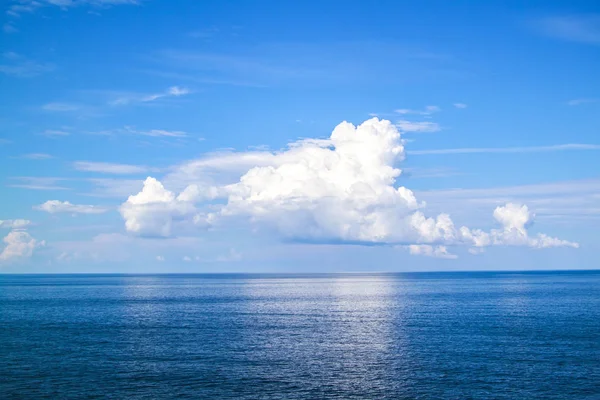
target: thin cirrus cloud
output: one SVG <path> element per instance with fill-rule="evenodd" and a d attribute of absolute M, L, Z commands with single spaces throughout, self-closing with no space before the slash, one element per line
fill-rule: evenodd
<path fill-rule="evenodd" d="M 402 131 L 405 132 L 428 133 L 437 132 L 441 130 L 441 126 L 437 123 L 429 121 L 418 121 L 400 120 L 396 122 L 396 126 Z"/>
<path fill-rule="evenodd" d="M 83 161 L 78 161 L 73 163 L 73 166 L 76 170 L 81 171 L 99 173 L 123 175 L 132 174 L 138 174 L 145 173 L 149 171 L 157 171 L 157 169 L 144 166 L 127 164 Z"/>
<path fill-rule="evenodd" d="M 25 154 L 19 157 L 19 158 L 33 160 L 45 160 L 52 159 L 55 157 L 54 156 L 44 153 L 28 153 L 30 154 Z"/>
<path fill-rule="evenodd" d="M 74 112 L 82 110 L 83 106 L 78 104 L 72 103 L 53 102 L 42 105 L 42 110 L 50 112 Z"/>
<path fill-rule="evenodd" d="M 582 43 L 594 45 L 600 45 L 600 14 L 580 14 L 576 15 L 549 16 L 537 19 L 533 22 L 533 26 L 537 31 L 546 36 L 562 40 Z"/>
<path fill-rule="evenodd" d="M 55 68 L 54 64 L 48 63 L 41 63 L 33 61 L 21 55 L 14 52 L 6 52 L 2 54 L 3 61 L 0 65 L 0 73 L 20 78 L 28 78 L 35 77 L 54 70 Z"/>
<path fill-rule="evenodd" d="M 28 189 L 33 190 L 69 190 L 69 188 L 60 185 L 59 183 L 66 180 L 65 178 L 49 177 L 13 177 L 9 179 L 17 183 L 12 183 L 6 186 L 17 188 Z"/>
<path fill-rule="evenodd" d="M 490 246 L 511 245 L 537 248 L 558 247 L 579 247 L 576 243 L 550 237 L 544 234 L 530 235 L 527 228 L 534 219 L 534 214 L 526 205 L 510 203 L 494 208 L 493 216 L 500 228 L 489 231 L 456 226 L 446 212 L 429 218 L 423 212 L 425 204 L 419 201 L 409 188 L 394 186 L 401 171 L 395 166 L 404 159 L 405 152 L 400 131 L 389 121 L 373 118 L 357 126 L 344 122 L 334 129 L 329 139 L 306 139 L 290 143 L 286 149 L 278 152 L 251 152 L 252 165 L 238 171 L 239 175 L 228 183 L 207 183 L 205 173 L 206 163 L 189 163 L 180 167 L 179 176 L 187 174 L 190 183 L 178 193 L 169 190 L 157 178 L 147 178 L 141 191 L 128 197 L 119 210 L 124 220 L 126 230 L 135 235 L 151 237 L 172 237 L 184 232 L 226 225 L 226 221 L 234 221 L 237 227 L 249 223 L 253 228 L 274 233 L 288 240 L 316 243 L 402 245 L 427 245 L 433 248 L 418 247 L 419 255 L 454 257 L 441 246 L 464 246 L 480 249 Z M 228 161 L 221 164 L 228 167 L 232 158 L 243 162 L 248 154 L 225 154 Z M 220 164 L 214 154 L 209 161 L 213 167 Z"/>
<path fill-rule="evenodd" d="M 14 33 L 19 31 L 15 26 L 15 22 L 24 14 L 33 14 L 39 9 L 47 7 L 55 7 L 64 10 L 76 7 L 83 7 L 104 8 L 121 5 L 139 5 L 144 0 L 21 0 L 13 2 L 6 9 L 5 13 L 12 20 L 4 24 L 4 31 L 7 33 Z"/>
<path fill-rule="evenodd" d="M 188 133 L 183 131 L 175 130 L 154 129 L 144 130 L 129 126 L 126 126 L 122 128 L 104 130 L 100 131 L 90 131 L 86 132 L 86 134 L 102 136 L 116 136 L 133 135 L 150 137 L 161 138 L 165 138 L 180 139 L 188 137 Z"/>
<path fill-rule="evenodd" d="M 540 146 L 518 147 L 494 148 L 465 148 L 443 149 L 413 150 L 406 152 L 410 155 L 435 155 L 458 154 L 469 154 L 492 153 L 528 153 L 545 152 L 568 151 L 595 151 L 600 150 L 600 145 L 592 144 L 559 144 L 561 145 Z"/>
<path fill-rule="evenodd" d="M 69 136 L 70 134 L 71 133 L 65 130 L 45 130 L 40 134 L 49 138 L 56 138 L 60 137 Z"/>
<path fill-rule="evenodd" d="M 81 205 L 73 204 L 68 201 L 49 200 L 44 203 L 33 207 L 36 210 L 43 211 L 52 214 L 60 213 L 81 214 L 98 214 L 105 213 L 109 209 L 92 205 Z"/>
<path fill-rule="evenodd" d="M 186 95 L 192 93 L 188 88 L 176 86 L 173 86 L 162 92 L 150 94 L 139 94 L 133 93 L 123 94 L 112 100 L 108 104 L 112 106 L 121 106 L 139 103 L 148 103 L 153 102 L 160 99 L 174 97 L 178 97 Z"/>
<path fill-rule="evenodd" d="M 437 106 L 433 105 L 429 105 L 424 108 L 425 109 L 420 110 L 410 109 L 398 109 L 394 111 L 397 113 L 403 115 L 411 114 L 427 116 L 441 111 L 441 108 Z"/>
<path fill-rule="evenodd" d="M 567 102 L 568 105 L 571 106 L 576 106 L 584 104 L 594 103 L 598 102 L 598 99 L 596 98 L 579 98 L 577 99 L 573 99 Z"/>

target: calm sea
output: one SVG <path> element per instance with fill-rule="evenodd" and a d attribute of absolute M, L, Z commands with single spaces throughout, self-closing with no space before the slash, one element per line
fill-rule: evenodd
<path fill-rule="evenodd" d="M 180 398 L 229 399 L 600 399 L 600 272 L 534 272 L 526 273 L 462 273 L 294 275 L 0 275 L 0 399 L 77 398 L 153 399 Z"/>

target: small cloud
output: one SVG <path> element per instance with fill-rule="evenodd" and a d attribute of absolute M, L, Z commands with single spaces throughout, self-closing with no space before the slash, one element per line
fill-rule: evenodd
<path fill-rule="evenodd" d="M 578 99 L 574 99 L 567 102 L 567 105 L 572 106 L 576 106 L 584 104 L 594 103 L 598 102 L 598 99 L 594 98 L 580 98 Z"/>
<path fill-rule="evenodd" d="M 481 254 L 485 252 L 485 249 L 483 248 L 473 247 L 475 248 L 469 248 L 468 251 L 471 254 L 476 255 Z"/>
<path fill-rule="evenodd" d="M 457 256 L 448 252 L 446 246 L 419 245 L 409 245 L 408 247 L 411 255 L 420 255 L 430 257 L 440 258 L 447 259 L 456 259 Z"/>
<path fill-rule="evenodd" d="M 560 144 L 558 145 L 540 146 L 518 147 L 492 148 L 459 148 L 441 149 L 419 150 L 414 150 L 406 152 L 410 155 L 426 155 L 459 154 L 470 154 L 493 153 L 529 153 L 546 152 L 569 151 L 596 151 L 600 150 L 600 145 L 592 144 Z"/>
<path fill-rule="evenodd" d="M 58 112 L 72 112 L 81 110 L 83 108 L 79 105 L 70 103 L 52 102 L 53 103 L 48 103 L 42 106 L 43 111 Z"/>
<path fill-rule="evenodd" d="M 17 229 L 21 229 L 25 228 L 30 225 L 31 225 L 31 221 L 30 220 L 22 219 L 15 219 L 13 220 L 0 220 L 0 228 Z"/>
<path fill-rule="evenodd" d="M 21 78 L 26 78 L 35 77 L 44 73 L 54 71 L 55 67 L 52 63 L 39 63 L 28 59 L 14 52 L 9 52 L 3 53 L 3 57 L 6 61 L 0 65 L 0 73 Z"/>
<path fill-rule="evenodd" d="M 62 137 L 70 135 L 70 132 L 69 132 L 62 130 L 46 130 L 41 133 L 41 135 L 51 138 L 53 138 Z"/>
<path fill-rule="evenodd" d="M 0 262 L 6 262 L 18 259 L 30 258 L 36 248 L 46 245 L 44 241 L 38 241 L 31 236 L 28 232 L 21 230 L 13 230 L 8 235 L 3 238 L 5 245 L 4 249 L 0 253 Z"/>
<path fill-rule="evenodd" d="M 173 97 L 178 97 L 186 95 L 192 93 L 188 88 L 176 86 L 172 86 L 163 92 L 159 93 L 149 94 L 129 93 L 123 94 L 113 100 L 109 101 L 108 105 L 115 106 L 119 106 L 132 104 L 139 103 L 146 103 L 155 101 L 162 98 Z"/>
<path fill-rule="evenodd" d="M 78 161 L 73 164 L 75 169 L 80 171 L 101 173 L 112 174 L 137 174 L 144 173 L 152 169 L 145 166 L 125 164 L 114 163 L 96 162 L 82 161 Z"/>
<path fill-rule="evenodd" d="M 185 256 L 181 259 L 185 262 L 191 262 L 192 260 L 192 258 L 188 256 Z"/>
<path fill-rule="evenodd" d="M 18 29 L 11 23 L 5 23 L 3 26 L 3 31 L 8 34 L 14 33 L 18 32 Z"/>
<path fill-rule="evenodd" d="M 54 157 L 48 154 L 42 153 L 29 153 L 31 154 L 27 154 L 20 156 L 20 158 L 34 160 L 44 160 L 53 159 Z"/>
<path fill-rule="evenodd" d="M 468 105 L 463 103 L 454 103 L 453 106 L 458 109 L 464 109 L 468 107 Z"/>
<path fill-rule="evenodd" d="M 539 19 L 533 23 L 534 28 L 544 35 L 550 37 L 563 40 L 588 44 L 600 45 L 600 14 L 580 14 L 576 15 L 552 16 Z"/>
<path fill-rule="evenodd" d="M 156 256 L 156 260 L 160 262 L 164 262 L 165 260 L 165 258 L 164 257 L 159 255 L 160 256 Z"/>
<path fill-rule="evenodd" d="M 423 133 L 428 132 L 436 132 L 442 130 L 439 124 L 434 122 L 426 121 L 417 122 L 413 121 L 404 120 L 400 120 L 395 124 L 401 131 L 406 132 L 419 132 Z"/>
<path fill-rule="evenodd" d="M 411 114 L 418 115 L 428 116 L 440 111 L 441 111 L 441 108 L 437 106 L 433 105 L 428 105 L 430 106 L 426 106 L 423 110 L 403 109 L 398 109 L 394 111 L 397 113 L 403 115 Z"/>
<path fill-rule="evenodd" d="M 67 201 L 62 202 L 58 200 L 49 200 L 44 203 L 40 205 L 32 207 L 36 210 L 43 211 L 47 212 L 51 214 L 60 213 L 83 214 L 97 214 L 104 213 L 109 210 L 106 208 L 90 205 L 76 205 L 71 203 Z"/>
<path fill-rule="evenodd" d="M 68 188 L 56 184 L 59 182 L 65 180 L 65 178 L 45 177 L 13 177 L 12 180 L 16 180 L 21 183 L 10 184 L 6 186 L 17 188 L 29 189 L 34 190 L 68 190 Z"/>
<path fill-rule="evenodd" d="M 127 126 L 123 129 L 128 133 L 145 136 L 154 137 L 162 137 L 181 138 L 186 137 L 188 133 L 181 131 L 171 131 L 158 129 L 144 130 L 137 130 L 131 127 Z"/>
<path fill-rule="evenodd" d="M 193 38 L 202 39 L 209 39 L 213 37 L 217 34 L 219 33 L 219 29 L 215 27 L 210 27 L 212 28 L 208 28 L 190 32 L 188 35 L 189 36 Z"/>
<path fill-rule="evenodd" d="M 242 259 L 242 255 L 235 250 L 235 249 L 231 248 L 227 254 L 220 256 L 218 256 L 215 260 L 215 261 L 220 262 L 230 262 L 239 261 Z"/>

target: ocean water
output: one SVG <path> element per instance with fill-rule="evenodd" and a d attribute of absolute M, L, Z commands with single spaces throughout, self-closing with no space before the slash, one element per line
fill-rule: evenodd
<path fill-rule="evenodd" d="M 600 272 L 357 274 L 319 275 L 0 275 L 0 399 L 78 398 L 153 399 L 182 398 L 241 399 L 600 399 Z"/>

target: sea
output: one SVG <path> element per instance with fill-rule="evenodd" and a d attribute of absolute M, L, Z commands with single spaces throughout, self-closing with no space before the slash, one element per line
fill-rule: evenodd
<path fill-rule="evenodd" d="M 0 275 L 0 399 L 453 399 L 600 399 L 600 271 L 558 272 L 491 272 L 360 274 L 73 275 Z"/>

